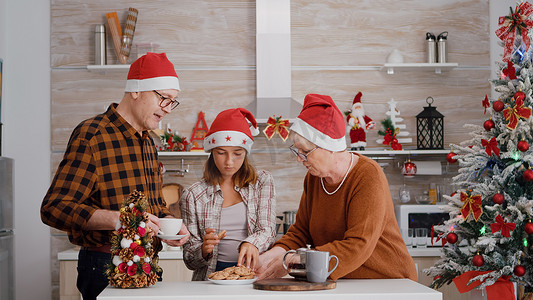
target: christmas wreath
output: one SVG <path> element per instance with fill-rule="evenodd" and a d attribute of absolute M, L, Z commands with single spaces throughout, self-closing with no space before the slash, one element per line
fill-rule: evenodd
<path fill-rule="evenodd" d="M 158 259 L 154 257 L 155 251 L 152 245 L 153 241 L 150 233 L 150 229 L 146 227 L 148 220 L 148 216 L 144 213 L 147 206 L 147 201 L 144 195 L 138 191 L 134 191 L 123 201 L 123 206 L 120 210 L 120 215 L 118 228 L 113 233 L 111 240 L 112 261 L 108 266 L 106 273 L 108 277 L 110 285 L 114 287 L 127 288 L 135 288 L 146 287 L 155 284 L 158 277 L 157 272 L 162 271 L 158 265 Z"/>

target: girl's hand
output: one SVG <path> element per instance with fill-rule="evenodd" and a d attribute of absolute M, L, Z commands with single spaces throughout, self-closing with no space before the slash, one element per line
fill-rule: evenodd
<path fill-rule="evenodd" d="M 207 228 L 206 231 L 205 235 L 203 237 L 202 252 L 202 256 L 205 260 L 208 256 L 208 255 L 212 253 L 215 246 L 219 243 L 220 239 L 224 238 L 226 236 L 225 231 L 223 231 L 219 234 L 215 234 L 215 229 L 211 228 Z"/>
<path fill-rule="evenodd" d="M 259 252 L 257 247 L 250 243 L 246 242 L 245 242 L 241 244 L 240 249 L 238 261 L 237 265 L 239 266 L 244 265 L 249 268 L 253 270 L 255 270 L 256 266 L 258 266 Z"/>

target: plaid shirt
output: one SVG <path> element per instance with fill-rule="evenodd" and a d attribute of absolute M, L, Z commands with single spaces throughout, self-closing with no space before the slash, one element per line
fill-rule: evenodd
<path fill-rule="evenodd" d="M 60 230 L 67 231 L 69 239 L 73 244 L 88 247 L 96 247 L 109 244 L 112 231 L 107 230 L 89 231 L 83 230 L 82 227 L 97 209 L 119 210 L 125 198 L 136 189 L 146 196 L 148 203 L 147 211 L 160 217 L 170 214 L 162 197 L 162 178 L 156 148 L 147 131 L 143 131 L 141 136 L 116 110 L 117 104 L 112 104 L 105 113 L 98 115 L 79 124 L 72 133 L 66 151 L 41 207 L 41 218 L 44 223 Z"/>
<path fill-rule="evenodd" d="M 189 269 L 194 270 L 192 280 L 207 280 L 207 275 L 215 271 L 218 254 L 218 246 L 215 246 L 212 254 L 207 260 L 203 258 L 201 248 L 206 228 L 213 228 L 220 232 L 220 219 L 223 201 L 222 192 L 219 185 L 213 186 L 202 180 L 185 189 L 180 199 L 180 206 L 183 220 L 191 235 L 190 239 L 184 246 L 184 262 Z M 276 234 L 275 196 L 274 181 L 272 176 L 268 171 L 258 171 L 258 181 L 245 188 L 234 187 L 236 191 L 240 194 L 247 209 L 248 237 L 242 242 L 248 242 L 257 247 L 260 253 L 266 251 L 275 240 Z"/>

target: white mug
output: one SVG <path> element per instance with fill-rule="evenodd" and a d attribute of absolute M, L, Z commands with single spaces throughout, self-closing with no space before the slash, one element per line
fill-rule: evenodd
<path fill-rule="evenodd" d="M 319 251 L 311 250 L 306 252 L 306 273 L 307 281 L 316 283 L 325 282 L 327 278 L 337 267 L 339 262 L 338 258 L 334 255 L 329 255 L 329 252 L 323 251 Z M 332 258 L 335 258 L 336 262 L 335 266 L 329 271 L 329 263 Z"/>
<path fill-rule="evenodd" d="M 159 221 L 159 227 L 160 225 L 159 233 L 160 235 L 164 235 L 168 236 L 173 235 L 177 235 L 179 232 L 181 228 L 182 224 L 182 219 L 170 218 L 160 218 Z"/>

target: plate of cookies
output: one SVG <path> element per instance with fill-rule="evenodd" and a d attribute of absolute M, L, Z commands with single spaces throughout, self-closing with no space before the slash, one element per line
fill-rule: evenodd
<path fill-rule="evenodd" d="M 244 266 L 232 266 L 234 267 L 229 267 L 223 270 L 211 273 L 208 277 L 208 280 L 216 284 L 227 285 L 241 285 L 250 284 L 256 281 L 255 273 L 250 269 Z"/>

